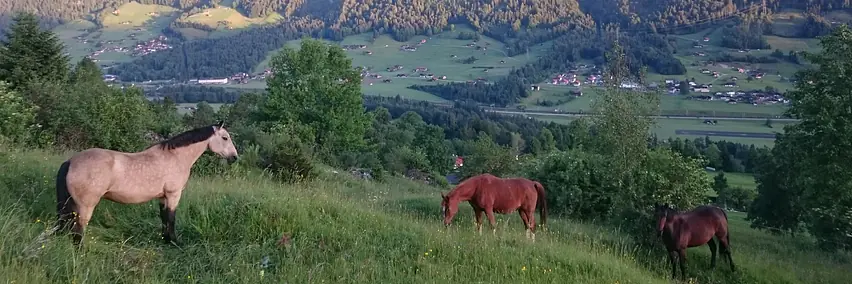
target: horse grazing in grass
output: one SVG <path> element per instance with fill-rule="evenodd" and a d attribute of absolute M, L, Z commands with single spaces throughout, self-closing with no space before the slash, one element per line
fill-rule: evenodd
<path fill-rule="evenodd" d="M 237 159 L 238 154 L 229 134 L 222 123 L 187 131 L 150 147 L 141 152 L 128 153 L 96 148 L 88 149 L 74 155 L 62 164 L 58 172 L 56 182 L 58 220 L 54 232 L 71 230 L 74 235 L 74 243 L 80 247 L 87 226 L 95 208 L 102 198 L 122 204 L 134 204 L 145 203 L 157 197 L 160 201 L 160 215 L 163 226 L 162 236 L 166 243 L 177 242 L 174 230 L 175 214 L 182 192 L 188 180 L 191 168 L 198 158 L 208 149 L 231 162 Z"/>
<path fill-rule="evenodd" d="M 444 217 L 444 225 L 449 226 L 458 209 L 458 202 L 469 201 L 475 212 L 477 231 L 482 234 L 482 213 L 487 214 L 493 233 L 496 234 L 495 219 L 493 213 L 508 214 L 518 210 L 526 228 L 526 237 L 535 240 L 535 221 L 534 214 L 536 207 L 540 204 L 540 211 L 541 225 L 544 226 L 546 222 L 546 205 L 544 188 L 540 183 L 523 178 L 500 178 L 490 174 L 482 174 L 469 178 L 461 183 L 446 195 L 442 193 L 442 210 Z"/>
<path fill-rule="evenodd" d="M 681 267 L 682 278 L 686 280 L 686 248 L 695 247 L 707 244 L 711 252 L 711 267 L 715 268 L 716 264 L 717 246 L 713 239 L 714 235 L 718 241 L 723 255 L 729 261 L 732 271 L 736 271 L 735 266 L 731 257 L 727 215 L 724 210 L 713 206 L 700 206 L 691 211 L 685 212 L 677 212 L 667 204 L 658 205 L 655 210 L 655 217 L 658 221 L 657 228 L 659 237 L 661 237 L 667 249 L 672 267 L 672 278 L 676 278 L 678 259 Z"/>

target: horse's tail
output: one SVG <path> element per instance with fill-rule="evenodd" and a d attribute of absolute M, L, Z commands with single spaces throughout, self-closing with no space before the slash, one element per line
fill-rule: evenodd
<path fill-rule="evenodd" d="M 537 206 L 539 203 L 541 206 L 540 213 L 541 225 L 543 226 L 546 224 L 547 206 L 546 198 L 544 188 L 539 182 L 534 182 L 534 185 L 537 192 L 538 198 Z"/>
<path fill-rule="evenodd" d="M 64 161 L 60 167 L 57 174 L 56 181 L 57 207 L 57 214 L 58 220 L 55 228 L 55 232 L 70 230 L 69 222 L 74 220 L 76 216 L 77 207 L 76 203 L 68 190 L 67 181 L 67 177 L 70 166 L 70 161 Z"/>

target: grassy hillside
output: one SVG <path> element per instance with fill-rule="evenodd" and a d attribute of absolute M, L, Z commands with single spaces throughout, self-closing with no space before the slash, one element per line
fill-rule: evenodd
<path fill-rule="evenodd" d="M 137 2 L 129 2 L 114 9 L 106 9 L 96 16 L 97 20 L 101 25 L 100 27 L 91 21 L 83 20 L 75 20 L 59 26 L 53 29 L 66 45 L 66 50 L 74 61 L 80 60 L 85 56 L 92 56 L 102 66 L 108 66 L 118 63 L 131 61 L 135 56 L 144 56 L 135 52 L 137 47 L 148 45 L 146 42 L 153 40 L 160 42 L 159 38 L 162 34 L 162 29 L 166 27 L 179 16 L 178 10 L 169 6 L 141 4 Z"/>
<path fill-rule="evenodd" d="M 431 283 L 435 282 L 588 283 L 668 283 L 669 266 L 659 247 L 651 251 L 635 247 L 615 230 L 553 217 L 549 221 L 549 231 L 539 233 L 535 244 L 525 240 L 517 214 L 499 217 L 500 228 L 497 236 L 473 234 L 472 213 L 468 205 L 462 205 L 454 227 L 446 231 L 440 223 L 438 190 L 397 179 L 385 185 L 361 181 L 327 170 L 319 181 L 297 185 L 282 185 L 254 175 L 217 178 L 192 178 L 178 208 L 177 231 L 183 242 L 180 248 L 163 245 L 159 238 L 159 220 L 154 202 L 141 205 L 119 205 L 104 201 L 96 211 L 87 235 L 87 250 L 80 255 L 73 252 L 68 238 L 53 238 L 42 244 L 35 242 L 36 237 L 53 222 L 55 198 L 53 188 L 55 170 L 64 157 L 40 152 L 0 151 L 0 163 L 7 165 L 0 174 L 0 204 L 7 209 L 0 212 L 0 227 L 7 232 L 17 232 L 15 238 L 0 239 L 0 283 L 155 283 L 170 282 L 241 283 Z M 852 274 L 848 255 L 817 253 L 807 240 L 773 236 L 749 229 L 741 214 L 731 214 L 733 256 L 741 271 L 733 275 L 723 261 L 713 273 L 709 269 L 709 254 L 705 247 L 689 249 L 690 276 L 700 283 L 845 283 Z M 291 236 L 288 245 L 278 246 L 276 242 L 285 234 Z"/>
<path fill-rule="evenodd" d="M 177 9 L 168 6 L 147 4 L 142 4 L 135 2 L 129 2 L 120 6 L 116 9 L 106 9 L 99 14 L 98 18 L 103 27 L 109 29 L 109 28 L 130 27 L 140 27 L 150 24 L 158 18 L 178 11 Z"/>
<path fill-rule="evenodd" d="M 550 43 L 544 43 L 530 49 L 529 54 L 507 57 L 505 44 L 483 35 L 476 44 L 486 48 L 482 50 L 466 45 L 473 44 L 473 40 L 458 40 L 459 33 L 465 32 L 472 33 L 474 29 L 458 24 L 454 31 L 443 32 L 430 37 L 416 36 L 406 42 L 399 42 L 386 35 L 381 35 L 373 39 L 371 33 L 349 36 L 340 42 L 328 42 L 331 44 L 345 46 L 364 44 L 365 48 L 347 49 L 346 54 L 353 60 L 353 65 L 367 68 L 371 74 L 378 74 L 381 78 L 365 77 L 362 84 L 362 91 L 369 95 L 394 96 L 398 95 L 412 99 L 432 101 L 443 101 L 445 100 L 429 93 L 406 88 L 412 85 L 419 84 L 424 85 L 451 82 L 463 82 L 482 78 L 493 81 L 505 76 L 514 68 L 520 67 L 536 59 L 550 48 Z M 267 59 L 259 64 L 253 71 L 257 73 L 267 69 L 269 60 L 280 51 L 270 52 Z M 446 79 L 431 82 L 419 76 L 420 73 L 446 77 Z M 265 88 L 265 83 L 261 81 L 235 87 L 248 88 Z M 477 60 L 471 64 L 462 63 L 461 60 L 474 56 Z M 417 48 L 416 51 L 405 51 L 400 48 L 404 45 L 409 45 Z M 397 65 L 404 66 L 401 70 L 390 72 L 386 69 Z M 288 42 L 289 47 L 298 48 L 299 40 Z M 422 72 L 414 72 L 416 67 L 424 67 L 429 70 Z M 397 77 L 397 74 L 407 74 L 406 78 Z M 385 83 L 384 79 L 392 79 Z"/>
<path fill-rule="evenodd" d="M 717 27 L 691 34 L 668 36 L 676 43 L 678 58 L 687 69 L 687 74 L 674 76 L 648 72 L 647 81 L 662 83 L 668 79 L 680 80 L 695 79 L 696 84 L 711 84 L 710 93 L 720 92 L 760 90 L 770 87 L 783 92 L 794 88 L 791 79 L 797 71 L 807 68 L 808 64 L 795 64 L 782 60 L 776 63 L 761 63 L 724 62 L 714 63 L 708 62 L 718 56 L 725 54 L 740 56 L 768 57 L 776 48 L 785 53 L 792 51 L 819 51 L 820 46 L 817 39 L 786 38 L 775 36 L 767 36 L 767 40 L 772 46 L 772 50 L 762 50 L 740 51 L 721 47 L 721 28 Z M 751 116 L 781 115 L 787 106 L 775 104 L 766 105 L 730 104 L 720 101 L 711 101 L 695 100 L 696 96 L 707 94 L 692 93 L 688 95 L 665 95 L 661 97 L 661 111 L 665 114 L 691 115 L 701 111 L 701 115 L 736 116 L 746 115 Z M 571 99 L 569 93 L 575 87 L 551 85 L 547 82 L 542 82 L 541 90 L 534 92 L 520 104 L 531 110 L 550 110 L 577 111 L 588 110 L 598 90 L 593 87 L 582 87 L 583 97 Z M 762 70 L 766 75 L 762 78 L 749 81 L 746 74 L 738 73 L 737 68 L 748 70 Z M 544 107 L 536 104 L 539 100 L 562 101 L 565 102 L 554 106 Z M 718 77 L 702 73 L 702 69 L 720 73 Z M 735 88 L 723 87 L 724 83 L 735 81 L 737 85 Z M 703 46 L 697 48 L 693 45 L 697 42 Z M 704 56 L 694 55 L 702 52 Z M 710 41 L 704 41 L 705 35 Z"/>
<path fill-rule="evenodd" d="M 281 15 L 274 13 L 261 18 L 250 18 L 243 15 L 238 11 L 230 7 L 218 6 L 214 8 L 209 8 L 197 13 L 185 15 L 180 21 L 190 22 L 213 28 L 226 30 L 246 28 L 255 25 L 273 24 L 283 19 Z"/>

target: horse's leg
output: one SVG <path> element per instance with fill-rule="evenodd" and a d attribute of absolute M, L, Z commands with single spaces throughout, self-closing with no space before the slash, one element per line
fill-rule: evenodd
<path fill-rule="evenodd" d="M 488 219 L 492 230 L 492 234 L 495 235 L 496 235 L 496 223 L 494 214 L 492 208 L 485 208 L 485 213 Z"/>
<path fill-rule="evenodd" d="M 707 243 L 710 249 L 711 253 L 711 269 L 715 268 L 716 264 L 717 252 L 717 247 L 716 243 L 712 237 Z"/>
<path fill-rule="evenodd" d="M 179 192 L 176 194 L 167 194 L 166 197 L 160 199 L 160 212 L 161 220 L 163 224 L 163 231 L 162 235 L 165 242 L 168 243 L 174 242 L 177 243 L 177 238 L 175 232 L 175 220 L 176 208 L 179 202 L 180 198 L 180 194 Z"/>
<path fill-rule="evenodd" d="M 728 232 L 725 232 L 724 237 L 717 237 L 719 240 L 721 252 L 725 258 L 727 258 L 728 262 L 730 263 L 731 269 L 731 270 L 735 272 L 736 270 L 733 260 L 732 260 L 730 247 L 729 234 Z"/>
<path fill-rule="evenodd" d="M 518 210 L 518 212 L 523 222 L 525 230 L 525 235 L 528 239 L 531 238 L 530 233 L 529 226 L 529 222 L 528 217 L 525 211 L 523 210 Z"/>
<path fill-rule="evenodd" d="M 671 266 L 672 266 L 672 279 L 676 279 L 677 269 L 677 252 L 675 251 L 669 251 L 668 254 Z"/>
<path fill-rule="evenodd" d="M 530 235 L 530 239 L 535 242 L 535 219 L 534 215 L 535 211 L 534 208 L 531 210 L 527 210 L 526 212 L 528 224 L 527 225 L 527 231 L 528 229 Z"/>
<path fill-rule="evenodd" d="M 478 235 L 482 235 L 482 215 L 483 211 L 482 209 L 474 208 L 475 213 L 475 217 L 477 232 L 480 234 Z"/>
<path fill-rule="evenodd" d="M 76 220 L 72 229 L 73 237 L 73 241 L 76 246 L 81 247 L 83 239 L 85 233 L 85 229 L 89 222 L 93 214 L 95 206 L 80 205 L 77 209 L 78 209 Z"/>
<path fill-rule="evenodd" d="M 686 280 L 686 272 L 687 268 L 686 259 L 686 249 L 679 249 L 678 252 L 679 259 L 681 270 L 682 280 Z"/>

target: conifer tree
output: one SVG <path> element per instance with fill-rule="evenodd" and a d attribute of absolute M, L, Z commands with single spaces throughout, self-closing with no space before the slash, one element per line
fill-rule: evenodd
<path fill-rule="evenodd" d="M 3 42 L 0 48 L 0 80 L 8 82 L 13 89 L 20 90 L 33 81 L 45 82 L 63 82 L 68 78 L 69 60 L 64 51 L 64 46 L 58 37 L 51 31 L 40 28 L 38 19 L 32 13 L 19 13 L 13 18 L 14 22 L 7 33 L 7 41 Z"/>

